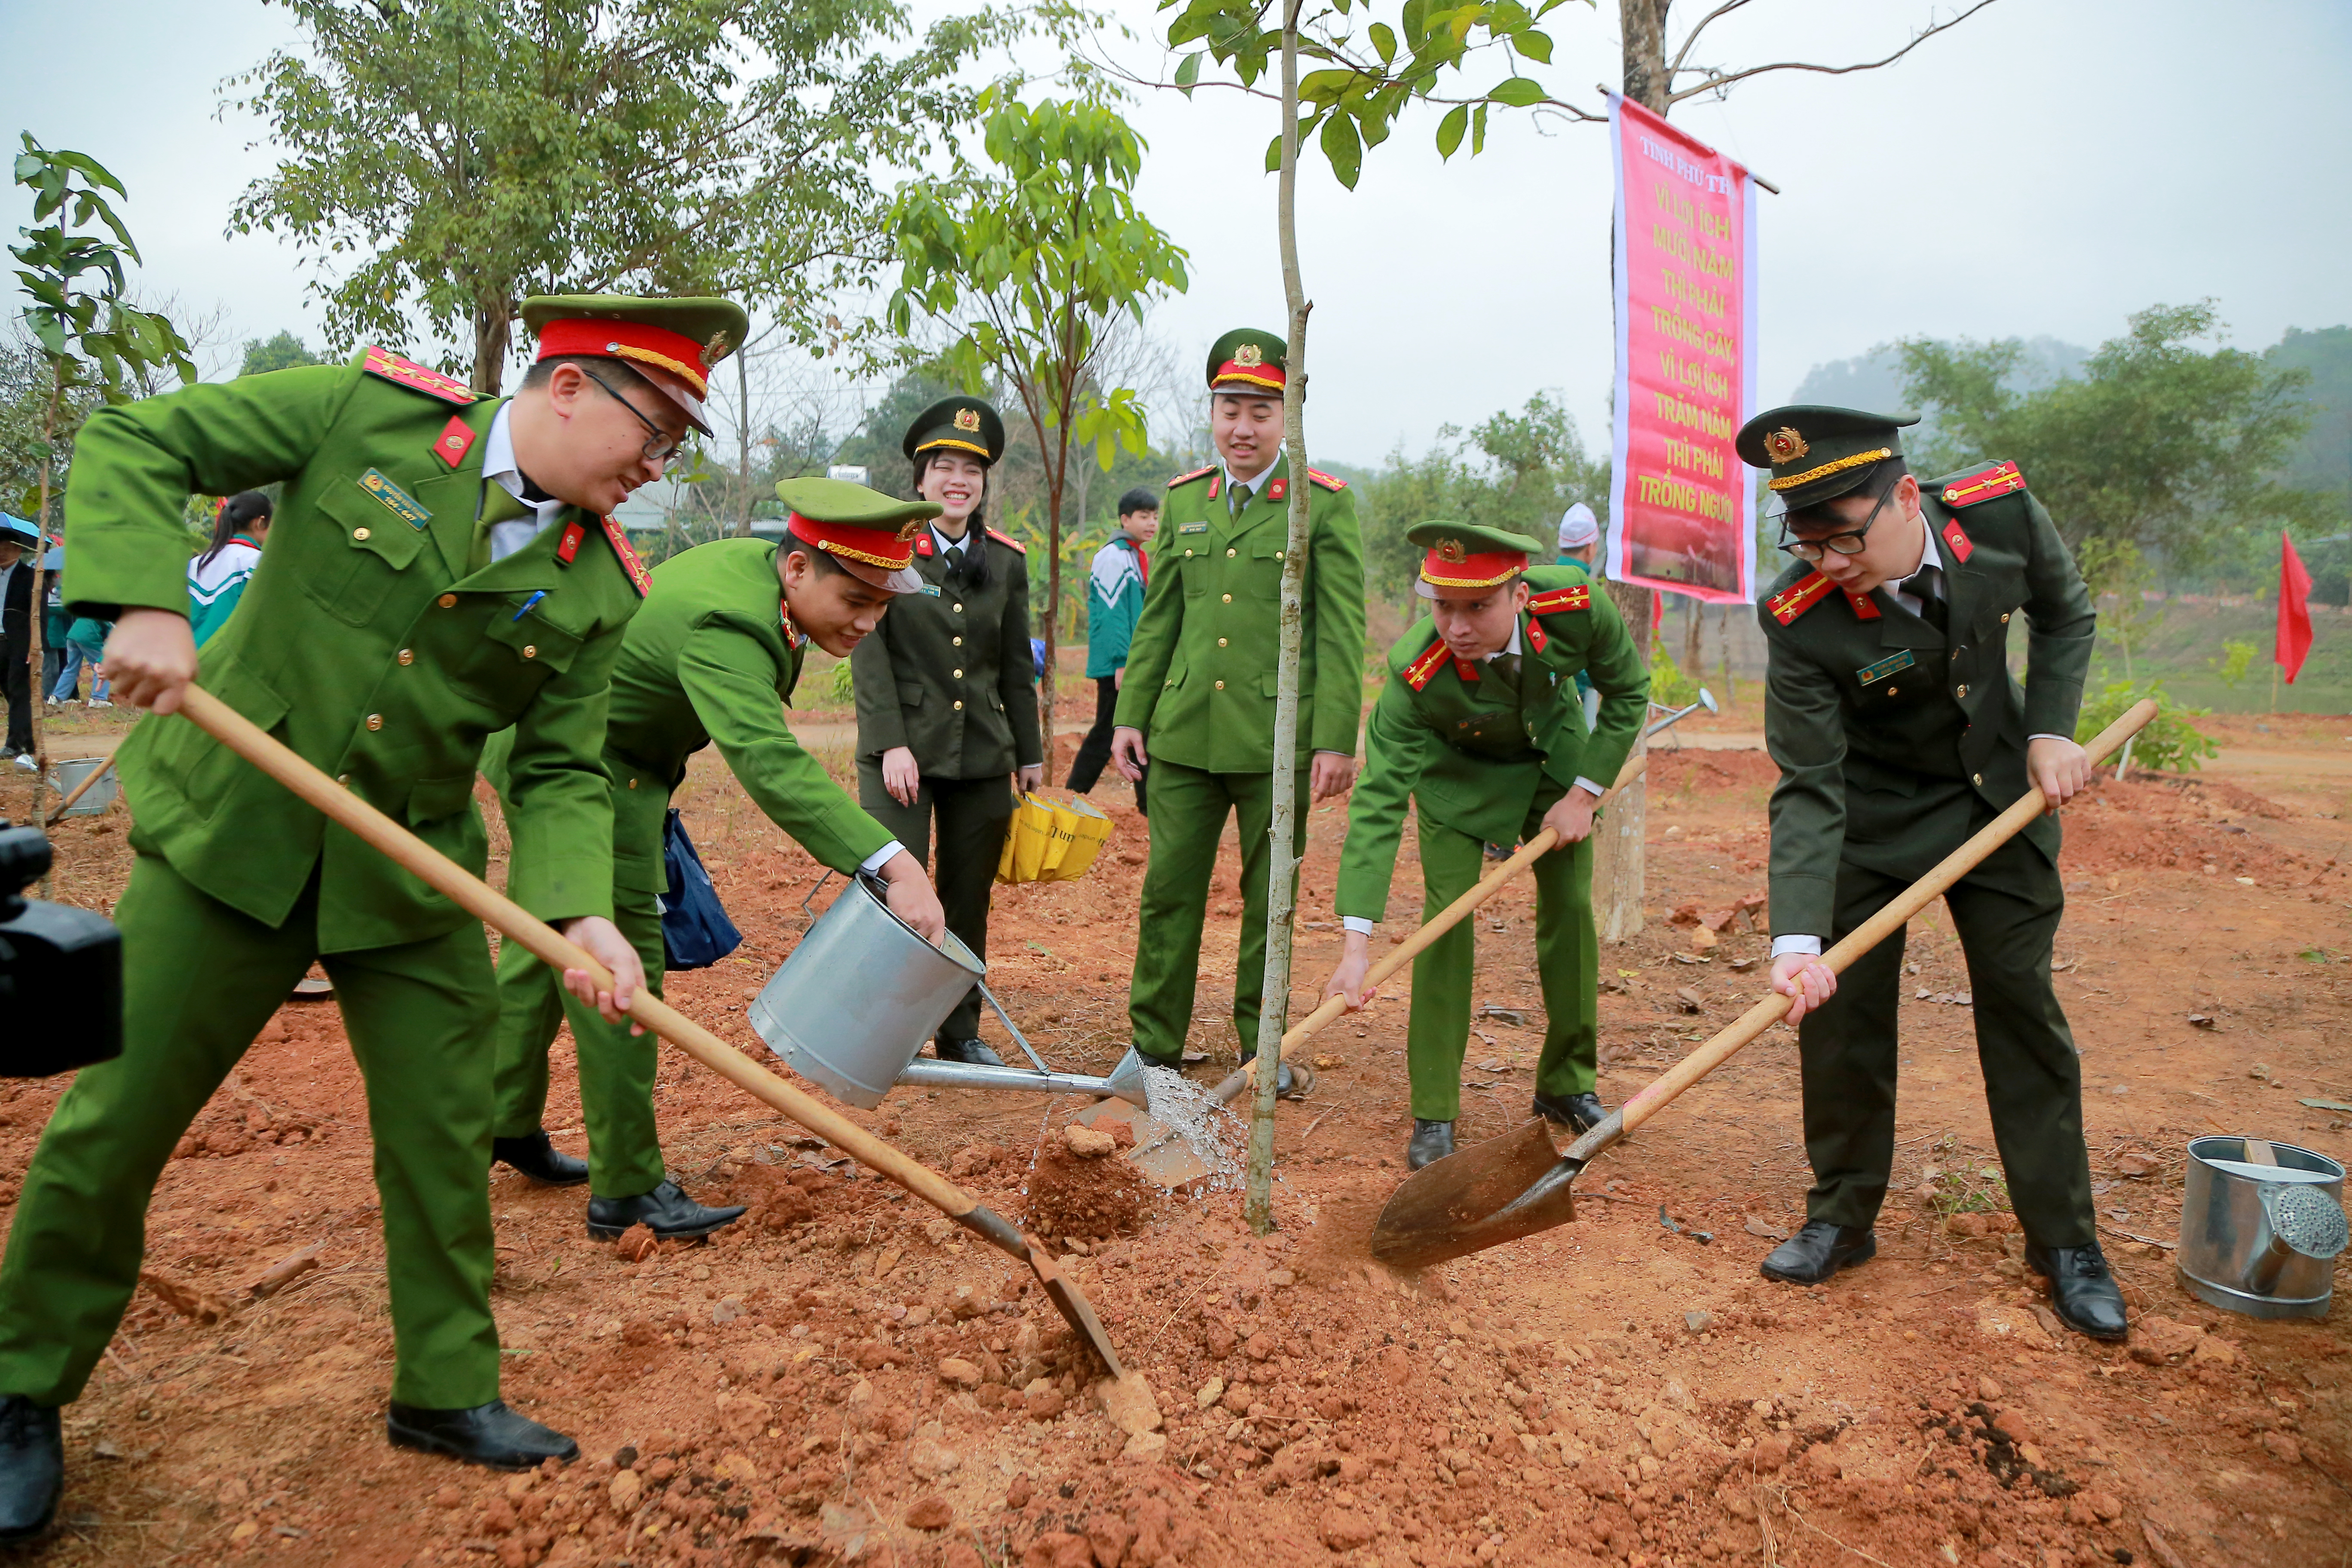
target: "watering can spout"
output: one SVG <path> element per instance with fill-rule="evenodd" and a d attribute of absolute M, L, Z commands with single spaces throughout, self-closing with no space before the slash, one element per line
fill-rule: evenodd
<path fill-rule="evenodd" d="M 1139 1108 L 1148 1108 L 1146 1065 L 1131 1045 L 1104 1081 L 1108 1093 Z"/>

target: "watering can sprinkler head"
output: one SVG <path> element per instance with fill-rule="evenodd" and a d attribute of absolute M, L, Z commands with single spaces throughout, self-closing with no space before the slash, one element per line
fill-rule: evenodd
<path fill-rule="evenodd" d="M 1720 710 L 1717 700 L 1707 688 L 1700 687 L 1698 693 L 1699 704 L 1705 707 L 1711 715 L 1720 714 Z"/>

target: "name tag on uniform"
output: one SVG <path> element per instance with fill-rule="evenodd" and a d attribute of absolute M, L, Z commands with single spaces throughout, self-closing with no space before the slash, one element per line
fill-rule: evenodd
<path fill-rule="evenodd" d="M 920 592 L 927 596 L 936 597 L 940 596 L 940 588 L 938 584 L 926 584 L 921 586 Z"/>
<path fill-rule="evenodd" d="M 413 527 L 421 530 L 427 526 L 431 514 L 424 505 L 409 496 L 378 469 L 372 468 L 356 481 L 361 488 Z"/>
<path fill-rule="evenodd" d="M 1209 528 L 1208 521 L 1202 521 L 1180 525 L 1177 531 L 1179 534 L 1206 533 Z"/>
<path fill-rule="evenodd" d="M 1916 661 L 1912 652 L 1906 649 L 1899 651 L 1886 658 L 1856 671 L 1856 679 L 1861 685 L 1867 686 L 1906 668 L 1914 667 Z"/>

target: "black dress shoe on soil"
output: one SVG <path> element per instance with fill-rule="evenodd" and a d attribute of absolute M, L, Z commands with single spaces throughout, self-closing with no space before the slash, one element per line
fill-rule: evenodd
<path fill-rule="evenodd" d="M 1604 1119 L 1608 1113 L 1595 1093 L 1589 1092 L 1576 1095 L 1554 1097 L 1538 1093 L 1533 1098 L 1532 1113 L 1556 1125 L 1571 1126 L 1580 1131 L 1589 1131 Z"/>
<path fill-rule="evenodd" d="M 958 1041 L 940 1039 L 934 1041 L 934 1055 L 939 1060 L 975 1065 L 1000 1067 L 1005 1065 L 1002 1058 L 978 1038 Z"/>
<path fill-rule="evenodd" d="M 2028 1245 L 2024 1258 L 2027 1266 L 2050 1281 L 2053 1310 L 2063 1323 L 2086 1336 L 2104 1341 L 2122 1341 L 2127 1337 L 2128 1326 L 2125 1302 L 2096 1241 L 2080 1247 L 2047 1248 Z"/>
<path fill-rule="evenodd" d="M 37 1406 L 23 1395 L 0 1395 L 0 1542 L 26 1541 L 46 1531 L 51 1524 L 62 1489 L 63 1460 L 59 1410 Z"/>
<path fill-rule="evenodd" d="M 393 1445 L 440 1455 L 498 1470 L 517 1471 L 533 1468 L 551 1458 L 567 1464 L 579 1457 L 575 1441 L 511 1410 L 501 1399 L 465 1409 L 427 1409 L 392 1403 L 387 1418 L 387 1434 Z"/>
<path fill-rule="evenodd" d="M 1413 1133 L 1408 1146 L 1407 1160 L 1409 1169 L 1417 1170 L 1454 1152 L 1454 1121 L 1415 1119 Z"/>
<path fill-rule="evenodd" d="M 1867 1260 L 1875 1255 L 1875 1234 L 1870 1227 L 1849 1227 L 1818 1220 L 1807 1222 L 1796 1235 L 1772 1250 L 1759 1268 L 1764 1277 L 1798 1284 L 1813 1284 L 1825 1280 L 1840 1270 Z"/>
<path fill-rule="evenodd" d="M 1302 1098 L 1304 1091 L 1298 1086 L 1290 1063 L 1286 1059 L 1278 1065 L 1276 1086 L 1276 1099 L 1288 1100 Z M 1250 1051 L 1240 1058 L 1241 1064 L 1244 1067 L 1255 1058 L 1255 1051 Z"/>
<path fill-rule="evenodd" d="M 705 1206 L 688 1198 L 676 1184 L 666 1180 L 648 1193 L 619 1199 L 591 1195 L 586 1224 L 591 1237 L 606 1240 L 616 1238 L 634 1225 L 644 1224 L 661 1238 L 681 1240 L 703 1237 L 745 1214 L 744 1206 Z"/>
<path fill-rule="evenodd" d="M 542 1184 L 562 1186 L 578 1184 L 588 1181 L 591 1169 L 586 1162 L 556 1150 L 543 1130 L 522 1138 L 493 1138 L 493 1163 L 504 1163 Z"/>

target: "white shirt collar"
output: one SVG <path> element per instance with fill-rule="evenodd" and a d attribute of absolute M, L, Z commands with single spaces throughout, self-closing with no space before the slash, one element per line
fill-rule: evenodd
<path fill-rule="evenodd" d="M 1236 475 L 1221 456 L 1219 466 L 1224 475 L 1227 489 L 1237 483 L 1251 486 L 1254 496 L 1259 493 L 1258 488 L 1263 480 L 1280 464 L 1285 455 L 1278 447 L 1276 454 L 1266 464 L 1252 475 Z"/>
<path fill-rule="evenodd" d="M 509 402 L 500 405 L 484 438 L 483 473 L 486 479 L 500 485 L 509 495 L 531 510 L 532 516 L 495 523 L 490 531 L 490 554 L 493 561 L 500 560 L 524 547 L 551 522 L 565 505 L 561 500 L 532 500 L 524 494 L 524 480 L 514 453 L 509 420 L 513 405 Z"/>
<path fill-rule="evenodd" d="M 1901 581 L 1906 584 L 1928 568 L 1942 569 L 1941 556 L 1937 549 L 1935 530 L 1928 523 L 1923 511 L 1920 519 L 1923 530 L 1923 554 L 1913 574 Z"/>
<path fill-rule="evenodd" d="M 1510 639 L 1506 647 L 1496 653 L 1486 656 L 1488 661 L 1507 655 L 1518 655 L 1523 651 L 1522 634 L 1518 620 L 1515 616 Z"/>
<path fill-rule="evenodd" d="M 941 531 L 936 519 L 929 523 L 930 531 L 942 554 L 950 548 L 968 548 L 973 542 L 975 537 L 980 531 L 968 521 L 963 536 L 960 539 L 950 537 Z"/>

